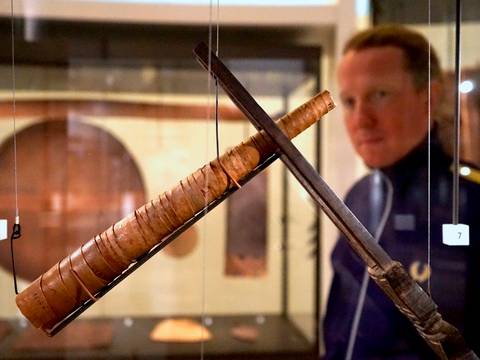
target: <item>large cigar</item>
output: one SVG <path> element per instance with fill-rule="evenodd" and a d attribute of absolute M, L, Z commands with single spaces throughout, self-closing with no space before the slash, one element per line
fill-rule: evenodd
<path fill-rule="evenodd" d="M 16 302 L 23 315 L 35 326 L 49 333 L 53 327 L 118 276 L 132 263 L 162 241 L 168 235 L 225 192 L 233 183 L 241 181 L 247 175 L 261 162 L 271 155 L 277 149 L 263 132 L 259 132 L 179 182 L 176 186 L 133 212 L 84 244 L 39 277 L 24 290 L 17 295 Z M 293 138 L 314 123 L 335 106 L 328 92 L 324 91 L 290 113 L 278 120 L 277 124 L 289 138 Z"/>

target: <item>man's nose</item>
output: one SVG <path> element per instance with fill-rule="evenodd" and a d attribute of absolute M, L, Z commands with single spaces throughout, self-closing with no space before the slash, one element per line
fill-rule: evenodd
<path fill-rule="evenodd" d="M 371 127 L 375 126 L 376 121 L 375 120 L 375 116 L 374 112 L 371 107 L 366 101 L 357 101 L 356 105 L 352 114 L 353 119 L 355 123 L 358 127 Z"/>

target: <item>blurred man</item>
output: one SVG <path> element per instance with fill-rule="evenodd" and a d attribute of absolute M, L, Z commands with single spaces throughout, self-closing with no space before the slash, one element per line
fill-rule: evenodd
<path fill-rule="evenodd" d="M 423 36 L 401 26 L 385 26 L 373 28 L 355 35 L 346 45 L 337 73 L 346 129 L 355 150 L 372 172 L 355 184 L 346 196 L 346 204 L 394 259 L 400 261 L 415 280 L 431 294 L 444 318 L 458 328 L 464 334 L 469 345 L 479 352 L 480 336 L 475 330 L 480 311 L 480 281 L 475 280 L 479 261 L 478 241 L 480 213 L 480 185 L 473 180 L 476 169 L 468 167 L 470 174 L 460 181 L 460 223 L 470 225 L 470 246 L 449 246 L 442 244 L 442 224 L 452 223 L 452 161 L 439 142 L 437 127 L 429 115 L 435 113 L 441 101 L 442 91 L 441 70 L 437 56 Z M 363 264 L 350 249 L 345 239 L 340 239 L 331 255 L 334 274 L 324 326 L 326 347 L 326 359 L 435 359 L 435 355 L 423 341 L 409 322 L 373 282 L 368 282 Z"/>

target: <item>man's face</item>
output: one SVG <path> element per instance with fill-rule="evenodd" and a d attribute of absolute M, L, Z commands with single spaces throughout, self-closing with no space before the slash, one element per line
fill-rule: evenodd
<path fill-rule="evenodd" d="M 338 72 L 338 78 L 341 101 L 344 107 L 344 119 L 347 131 L 355 149 L 368 167 L 375 168 L 390 166 L 402 158 L 423 140 L 428 130 L 428 95 L 427 90 L 417 90 L 414 85 L 413 77 L 405 68 L 403 51 L 397 47 L 387 46 L 347 52 L 342 58 Z"/>

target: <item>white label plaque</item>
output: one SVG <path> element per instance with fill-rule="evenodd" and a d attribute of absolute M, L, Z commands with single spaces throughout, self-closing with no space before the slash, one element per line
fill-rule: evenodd
<path fill-rule="evenodd" d="M 5 219 L 0 219 L 0 241 L 3 240 L 7 239 L 7 220 Z"/>
<path fill-rule="evenodd" d="M 443 243 L 447 245 L 454 246 L 469 246 L 469 226 L 464 224 L 442 224 L 442 235 Z"/>

